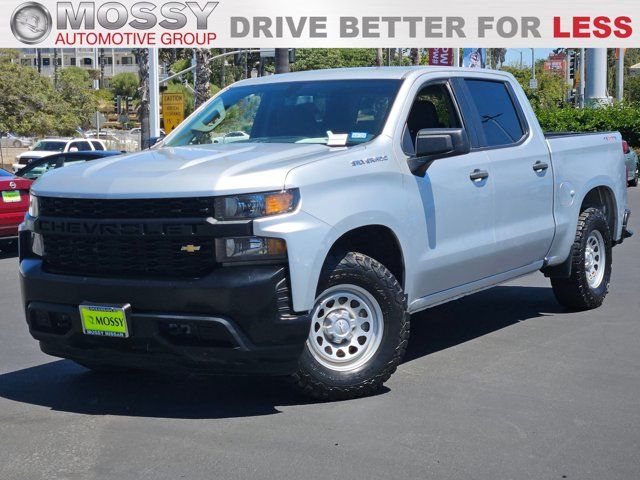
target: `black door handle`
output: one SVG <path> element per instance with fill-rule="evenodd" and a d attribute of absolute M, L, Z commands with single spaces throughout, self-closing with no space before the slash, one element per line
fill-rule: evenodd
<path fill-rule="evenodd" d="M 547 163 L 539 161 L 537 161 L 533 166 L 533 170 L 537 173 L 547 170 L 549 167 L 549 165 Z"/>
<path fill-rule="evenodd" d="M 470 179 L 475 182 L 484 180 L 488 178 L 489 177 L 489 173 L 488 172 L 483 170 L 475 169 L 470 175 Z"/>

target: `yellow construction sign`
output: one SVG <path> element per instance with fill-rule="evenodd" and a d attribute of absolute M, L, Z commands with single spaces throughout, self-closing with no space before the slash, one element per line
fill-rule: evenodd
<path fill-rule="evenodd" d="M 185 96 L 183 93 L 168 93 L 164 92 L 162 98 L 162 107 L 164 122 L 164 129 L 168 135 L 170 133 L 185 119 L 185 106 L 184 108 Z"/>

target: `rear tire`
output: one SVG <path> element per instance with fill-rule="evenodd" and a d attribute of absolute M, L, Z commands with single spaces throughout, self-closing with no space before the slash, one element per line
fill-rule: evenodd
<path fill-rule="evenodd" d="M 609 226 L 602 212 L 596 208 L 588 208 L 579 217 L 577 232 L 572 249 L 571 277 L 567 278 L 552 278 L 551 282 L 554 294 L 559 303 L 568 308 L 575 310 L 589 310 L 601 306 L 608 292 L 611 274 L 612 262 L 612 241 Z"/>
<path fill-rule="evenodd" d="M 409 340 L 410 324 L 405 295 L 400 285 L 391 272 L 376 260 L 360 253 L 350 252 L 339 258 L 334 258 L 324 270 L 318 290 L 319 294 L 312 315 L 310 334 L 299 362 L 299 369 L 293 376 L 294 384 L 302 393 L 317 399 L 328 400 L 349 399 L 373 394 L 390 378 L 403 358 Z"/>
<path fill-rule="evenodd" d="M 628 186 L 631 187 L 637 187 L 638 185 L 638 179 L 637 175 L 634 179 L 628 182 Z"/>

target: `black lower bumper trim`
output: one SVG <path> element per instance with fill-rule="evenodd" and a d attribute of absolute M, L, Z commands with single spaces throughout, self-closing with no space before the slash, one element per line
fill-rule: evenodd
<path fill-rule="evenodd" d="M 279 266 L 267 266 L 223 268 L 211 275 L 197 280 L 169 280 L 109 279 L 58 275 L 45 272 L 39 259 L 24 259 L 20 265 L 22 291 L 30 332 L 40 343 L 43 351 L 52 355 L 88 363 L 161 370 L 194 371 L 202 373 L 273 374 L 286 374 L 294 371 L 306 340 L 310 323 L 308 315 L 283 314 L 282 284 L 286 282 L 286 268 Z M 88 336 L 83 333 L 78 306 L 86 302 L 101 304 L 131 304 L 131 336 L 125 339 Z"/>

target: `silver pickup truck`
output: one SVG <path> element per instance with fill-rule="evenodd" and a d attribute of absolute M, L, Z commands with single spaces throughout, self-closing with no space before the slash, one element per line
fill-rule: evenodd
<path fill-rule="evenodd" d="M 610 284 L 612 247 L 629 235 L 625 168 L 619 133 L 544 135 L 522 90 L 512 76 L 504 72 L 445 68 L 380 68 L 306 72 L 242 81 L 219 93 L 153 150 L 62 169 L 45 175 L 33 186 L 30 211 L 20 232 L 20 271 L 24 304 L 30 332 L 47 354 L 70 359 L 92 369 L 140 368 L 208 373 L 251 373 L 291 375 L 301 391 L 318 398 L 348 398 L 372 393 L 389 378 L 401 361 L 409 339 L 411 314 L 532 272 L 542 271 L 549 278 L 558 301 L 570 309 L 592 309 L 602 304 Z"/>

